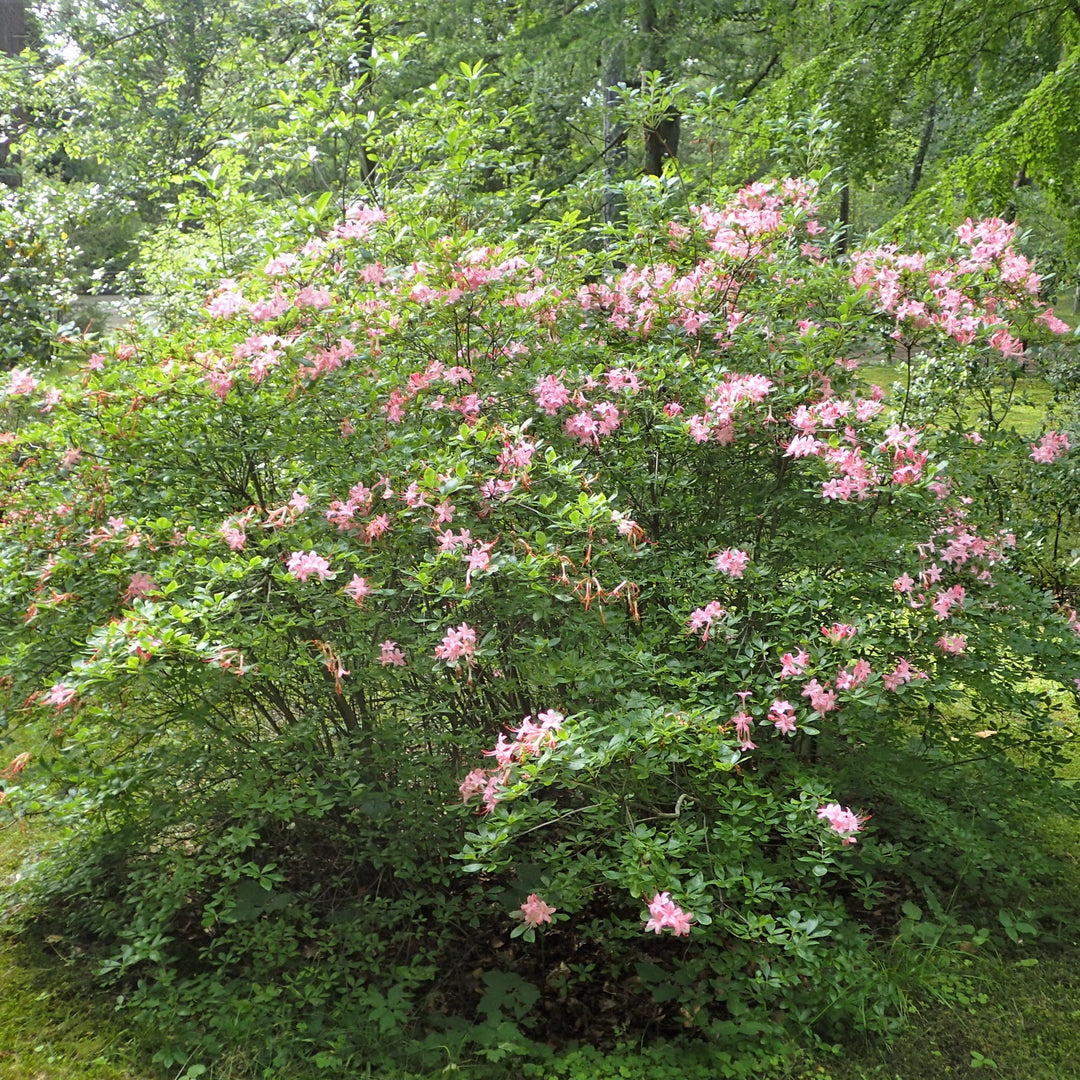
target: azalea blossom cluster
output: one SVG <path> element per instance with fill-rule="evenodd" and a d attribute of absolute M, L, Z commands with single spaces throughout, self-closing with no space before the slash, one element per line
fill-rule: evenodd
<path fill-rule="evenodd" d="M 730 445 L 737 435 L 734 424 L 737 408 L 744 403 L 761 404 L 774 389 L 773 381 L 761 375 L 743 375 L 728 373 L 723 381 L 705 396 L 706 412 L 688 417 L 685 422 L 687 430 L 693 440 L 698 443 L 713 441 L 723 445 Z"/>
<path fill-rule="evenodd" d="M 521 919 L 525 926 L 536 928 L 543 924 L 552 922 L 551 916 L 557 912 L 556 908 L 543 901 L 538 894 L 532 892 L 520 906 L 519 910 L 513 913 L 514 917 Z"/>
<path fill-rule="evenodd" d="M 825 395 L 820 401 L 807 405 L 799 405 L 789 419 L 791 423 L 800 433 L 786 443 L 785 455 L 796 459 L 816 457 L 824 463 L 832 476 L 821 484 L 824 499 L 846 502 L 852 500 L 862 501 L 871 497 L 885 483 L 901 486 L 913 484 L 921 480 L 929 457 L 928 452 L 917 449 L 921 432 L 907 425 L 892 424 L 881 440 L 867 440 L 855 425 L 865 425 L 883 410 L 880 388 L 875 387 L 872 398 L 839 398 L 832 396 L 831 382 L 827 381 L 823 388 Z M 825 430 L 833 429 L 841 418 L 845 419 L 842 439 L 838 442 L 818 438 L 819 427 Z"/>
<path fill-rule="evenodd" d="M 880 680 L 880 684 L 887 692 L 896 692 L 903 686 L 917 679 L 929 679 L 929 674 L 913 667 L 909 660 L 902 658 L 889 670 L 875 672 L 869 661 L 863 658 L 841 664 L 834 670 L 827 667 L 829 656 L 819 651 L 816 662 L 805 648 L 782 654 L 780 671 L 777 675 L 777 693 L 784 693 L 778 686 L 786 680 L 806 676 L 808 667 L 815 667 L 825 681 L 816 676 L 790 688 L 788 697 L 774 697 L 769 705 L 755 706 L 766 713 L 764 722 L 771 723 L 779 735 L 793 735 L 798 731 L 799 717 L 795 702 L 789 699 L 798 690 L 798 697 L 805 698 L 813 714 L 820 720 L 840 710 L 844 701 Z M 737 692 L 741 702 L 740 708 L 731 718 L 742 752 L 758 748 L 751 738 L 755 722 L 751 691 Z"/>
<path fill-rule="evenodd" d="M 486 813 L 494 808 L 506 787 L 511 770 L 543 752 L 556 746 L 557 734 L 564 722 L 564 715 L 554 710 L 547 710 L 537 715 L 535 722 L 531 716 L 526 716 L 518 727 L 510 731 L 513 739 L 507 739 L 506 734 L 500 733 L 494 748 L 483 753 L 495 759 L 495 767 L 488 769 L 477 768 L 471 771 L 458 787 L 463 800 L 466 804 L 475 794 L 482 793 L 482 808 Z"/>
<path fill-rule="evenodd" d="M 477 641 L 475 629 L 463 621 L 458 627 L 449 629 L 440 644 L 435 650 L 435 657 L 456 666 L 463 657 L 467 663 L 471 663 L 475 654 Z"/>
<path fill-rule="evenodd" d="M 740 190 L 724 208 L 694 207 L 695 227 L 703 233 L 714 256 L 698 260 L 690 270 L 681 272 L 673 263 L 658 262 L 647 266 L 629 266 L 620 274 L 580 287 L 576 298 L 582 312 L 603 314 L 610 329 L 647 337 L 669 328 L 680 336 L 699 340 L 704 330 L 712 328 L 712 341 L 721 349 L 730 347 L 737 329 L 750 326 L 754 318 L 737 306 L 741 284 L 736 268 L 782 237 L 811 238 L 825 229 L 814 218 L 818 188 L 810 182 L 786 180 L 781 183 L 759 182 Z M 691 227 L 672 222 L 668 229 L 674 249 L 692 232 Z M 712 427 L 712 419 L 699 421 L 693 430 Z M 718 417 L 717 427 L 722 436 L 724 422 Z"/>
<path fill-rule="evenodd" d="M 565 383 L 566 372 L 548 375 L 536 381 L 532 391 L 536 404 L 547 416 L 556 417 L 567 405 L 571 414 L 564 418 L 563 431 L 583 445 L 599 445 L 600 439 L 615 433 L 622 423 L 623 411 L 609 396 L 620 393 L 636 394 L 640 389 L 637 373 L 616 367 L 606 372 L 602 381 L 591 375 L 586 376 L 573 391 Z M 601 400 L 596 400 L 598 390 Z"/>
<path fill-rule="evenodd" d="M 797 235 L 800 230 L 812 238 L 825 230 L 816 220 L 819 193 L 817 184 L 807 180 L 788 178 L 782 181 L 758 181 L 742 189 L 722 208 L 695 207 L 695 212 L 706 235 L 711 249 L 734 260 L 750 258 L 760 253 L 768 240 L 777 234 L 787 232 Z"/>
<path fill-rule="evenodd" d="M 867 818 L 859 815 L 837 803 L 830 803 L 820 807 L 817 812 L 817 817 L 821 820 L 826 821 L 831 829 L 841 837 L 843 846 L 848 846 L 856 842 L 857 838 L 856 834 L 861 831 Z"/>
<path fill-rule="evenodd" d="M 957 238 L 970 249 L 966 255 L 941 265 L 929 266 L 925 255 L 902 253 L 896 245 L 886 245 L 853 254 L 852 284 L 865 290 L 869 300 L 896 319 L 895 337 L 902 340 L 915 340 L 922 331 L 935 328 L 962 344 L 970 344 L 983 335 L 992 347 L 1005 356 L 1020 356 L 1025 349 L 1017 328 L 1003 315 L 1018 299 L 1037 295 L 1041 282 L 1028 260 L 1013 248 L 1015 225 L 996 218 L 974 223 L 970 219 L 956 229 Z M 1007 295 L 1004 304 L 981 297 L 979 288 L 988 274 Z M 1035 318 L 1052 333 L 1063 334 L 1070 328 L 1047 308 Z"/>
<path fill-rule="evenodd" d="M 1031 459 L 1039 463 L 1052 463 L 1062 456 L 1072 447 L 1068 435 L 1051 430 L 1044 434 L 1038 443 L 1031 443 Z"/>
<path fill-rule="evenodd" d="M 692 612 L 689 621 L 690 628 L 694 631 L 702 633 L 703 642 L 707 642 L 714 623 L 727 617 L 728 612 L 720 605 L 719 601 L 712 601 L 704 607 L 696 609 Z"/>
<path fill-rule="evenodd" d="M 906 571 L 892 582 L 897 593 L 906 598 L 912 611 L 928 606 L 938 621 L 944 621 L 965 610 L 969 598 L 968 587 L 958 582 L 944 587 L 945 576 L 963 576 L 985 585 L 994 585 L 992 568 L 1004 559 L 1006 549 L 1015 545 L 1015 537 L 1009 532 L 989 538 L 978 535 L 970 528 L 962 508 L 951 511 L 949 520 L 934 532 L 928 540 L 915 545 L 920 565 L 916 578 Z M 943 635 L 935 643 L 945 655 L 961 655 L 967 648 L 966 635 L 956 633 Z"/>
<path fill-rule="evenodd" d="M 649 918 L 645 924 L 645 930 L 659 935 L 666 928 L 670 928 L 675 936 L 685 936 L 689 934 L 693 917 L 691 913 L 685 912 L 673 902 L 668 892 L 658 892 L 648 904 Z"/>
<path fill-rule="evenodd" d="M 346 500 L 333 500 L 325 514 L 326 519 L 335 525 L 341 532 L 352 532 L 358 535 L 364 543 L 370 544 L 390 531 L 391 527 L 390 517 L 388 513 L 373 514 L 373 491 L 361 482 L 352 487 Z M 357 521 L 357 516 L 368 520 Z M 391 489 L 390 497 L 394 496 Z"/>
<path fill-rule="evenodd" d="M 313 550 L 305 551 L 294 551 L 289 557 L 287 564 L 287 570 L 290 575 L 302 582 L 306 582 L 310 576 L 315 576 L 322 582 L 334 577 L 334 573 L 330 568 L 330 564 L 328 560 Z"/>
<path fill-rule="evenodd" d="M 727 548 L 715 557 L 715 565 L 717 569 L 735 579 L 740 579 L 751 560 L 748 552 L 739 549 Z"/>

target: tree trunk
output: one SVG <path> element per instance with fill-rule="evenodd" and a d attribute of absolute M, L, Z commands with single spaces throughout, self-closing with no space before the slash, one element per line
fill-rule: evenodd
<path fill-rule="evenodd" d="M 913 165 L 909 187 L 909 198 L 915 193 L 921 180 L 923 169 L 933 134 L 936 116 L 936 101 L 932 101 L 927 111 L 926 119 Z"/>
<path fill-rule="evenodd" d="M 663 158 L 677 156 L 680 128 L 680 119 L 677 109 L 671 109 L 653 126 L 647 125 L 644 130 L 644 140 L 645 156 L 643 170 L 648 175 L 662 175 Z M 643 45 L 641 68 L 642 88 L 645 89 L 649 74 L 654 71 L 665 72 L 655 0 L 639 0 L 638 29 Z"/>
<path fill-rule="evenodd" d="M 619 86 L 625 82 L 622 44 L 617 42 L 610 46 L 604 65 L 603 78 L 604 83 L 603 152 L 605 184 L 602 205 L 602 216 L 606 224 L 620 227 L 625 223 L 625 199 L 617 184 L 627 165 L 626 132 L 617 112 L 620 99 Z"/>
<path fill-rule="evenodd" d="M 358 9 L 357 33 L 359 48 L 359 59 L 367 70 L 369 81 L 374 77 L 374 70 L 371 62 L 374 54 L 375 38 L 372 17 L 372 3 L 367 0 Z M 368 143 L 364 140 L 360 145 L 360 159 L 361 179 L 374 193 L 376 180 L 376 160 L 370 155 Z M 370 84 L 366 84 L 364 88 L 370 92 Z"/>
<path fill-rule="evenodd" d="M 0 0 L 0 52 L 8 56 L 17 56 L 26 45 L 25 0 Z M 21 110 L 16 108 L 13 112 L 11 127 L 7 130 L 0 129 L 0 181 L 10 187 L 18 187 L 21 179 L 16 160 L 10 149 L 17 136 L 17 127 Z"/>
<path fill-rule="evenodd" d="M 839 227 L 836 246 L 838 255 L 846 254 L 848 247 L 851 214 L 850 201 L 850 186 L 846 179 L 842 183 L 839 193 Z"/>
<path fill-rule="evenodd" d="M 190 170 L 200 167 L 212 150 L 218 137 L 204 125 L 203 106 L 203 92 L 215 49 L 208 37 L 208 20 L 203 0 L 183 0 L 176 11 L 176 24 L 177 60 L 183 72 L 183 82 L 178 89 L 178 109 L 173 126 L 175 155 Z"/>

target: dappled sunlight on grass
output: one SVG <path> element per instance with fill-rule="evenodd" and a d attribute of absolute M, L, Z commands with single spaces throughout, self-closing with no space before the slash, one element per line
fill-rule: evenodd
<path fill-rule="evenodd" d="M 1047 408 L 1053 396 L 1053 390 L 1046 381 L 1036 376 L 1024 376 L 1018 380 L 1015 390 L 1014 401 L 1007 414 L 1002 426 L 1025 436 L 1033 435 L 1041 431 L 1045 423 Z M 904 366 L 879 363 L 863 364 L 859 371 L 860 378 L 868 384 L 881 387 L 885 392 L 887 402 L 894 391 L 896 384 L 905 385 L 907 374 Z M 975 420 L 975 404 L 972 402 L 971 417 Z"/>
<path fill-rule="evenodd" d="M 61 934 L 25 935 L 18 940 L 0 933 L 0 1080 L 146 1080 L 154 1074 L 140 1069 L 133 1035 L 117 1023 L 109 996 L 90 987 L 88 966 L 78 965 Z M 0 874 L 5 880 L 17 872 L 24 859 L 32 855 L 43 839 L 32 830 L 24 831 L 13 825 L 0 832 Z"/>

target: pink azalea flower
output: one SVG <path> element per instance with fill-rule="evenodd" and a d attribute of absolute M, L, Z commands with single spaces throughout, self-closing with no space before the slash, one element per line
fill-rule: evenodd
<path fill-rule="evenodd" d="M 729 613 L 716 601 L 712 601 L 703 608 L 694 609 L 688 622 L 691 628 L 695 632 L 703 630 L 703 641 L 707 641 L 714 622 L 724 618 Z"/>
<path fill-rule="evenodd" d="M 1038 463 L 1052 463 L 1072 447 L 1067 435 L 1051 430 L 1044 435 L 1038 444 L 1032 443 L 1030 457 Z"/>
<path fill-rule="evenodd" d="M 489 776 L 487 770 L 477 768 L 469 772 L 459 786 L 459 790 L 463 802 L 467 803 L 472 796 L 483 791 L 488 784 Z"/>
<path fill-rule="evenodd" d="M 452 530 L 448 530 L 440 534 L 439 547 L 441 553 L 454 552 L 458 547 L 462 547 L 471 542 L 471 534 L 469 530 L 463 530 L 458 534 L 455 535 Z"/>
<path fill-rule="evenodd" d="M 640 389 L 640 383 L 636 373 L 626 368 L 615 368 L 607 371 L 605 376 L 609 389 L 614 390 L 628 389 L 632 393 L 637 393 Z"/>
<path fill-rule="evenodd" d="M 564 428 L 567 434 L 578 439 L 584 445 L 597 442 L 599 424 L 588 412 L 580 411 L 565 421 Z"/>
<path fill-rule="evenodd" d="M 310 575 L 315 574 L 321 582 L 336 576 L 331 570 L 328 561 L 312 550 L 307 552 L 295 551 L 290 555 L 287 565 L 287 570 L 293 577 L 302 582 L 306 582 Z"/>
<path fill-rule="evenodd" d="M 825 820 L 836 833 L 842 837 L 844 847 L 856 842 L 856 833 L 862 830 L 865 818 L 856 814 L 849 808 L 843 808 L 837 803 L 830 803 L 820 807 L 817 812 L 818 820 Z"/>
<path fill-rule="evenodd" d="M 1058 334 L 1064 334 L 1069 332 L 1070 328 L 1068 324 L 1054 315 L 1052 309 L 1048 309 L 1036 317 L 1036 322 L 1040 322 L 1044 325 L 1052 332 Z"/>
<path fill-rule="evenodd" d="M 781 679 L 802 674 L 810 660 L 809 654 L 803 650 L 799 650 L 796 656 L 789 652 L 784 654 L 781 658 L 782 664 Z"/>
<path fill-rule="evenodd" d="M 477 541 L 472 550 L 465 556 L 467 561 L 466 588 L 471 585 L 472 574 L 488 570 L 490 566 L 490 551 L 498 541 L 492 541 L 486 544 Z"/>
<path fill-rule="evenodd" d="M 557 745 L 556 733 L 561 727 L 564 717 L 555 710 L 549 710 L 536 716 L 539 723 L 534 723 L 530 716 L 526 716 L 517 729 L 513 729 L 514 741 L 504 748 L 498 745 L 494 754 L 501 764 L 508 764 L 513 760 L 524 760 L 525 756 L 540 754 L 544 748 L 553 748 Z M 502 762 L 499 757 L 500 750 L 509 756 Z"/>
<path fill-rule="evenodd" d="M 794 707 L 787 700 L 773 700 L 768 717 L 774 724 L 778 731 L 784 734 L 793 733 L 796 729 L 796 724 L 794 716 Z"/>
<path fill-rule="evenodd" d="M 447 631 L 440 645 L 436 647 L 435 652 L 436 657 L 450 663 L 457 664 L 461 657 L 465 658 L 467 662 L 471 662 L 475 653 L 476 643 L 476 630 L 464 622 L 457 627 Z"/>
<path fill-rule="evenodd" d="M 551 916 L 558 910 L 543 901 L 537 894 L 533 893 L 528 896 L 526 900 L 520 907 L 520 914 L 515 913 L 515 917 L 522 918 L 526 926 L 537 927 L 544 923 L 552 921 Z"/>
<path fill-rule="evenodd" d="M 399 667 L 406 666 L 407 661 L 405 655 L 394 641 L 388 639 L 380 644 L 380 663 L 384 666 L 395 666 Z"/>
<path fill-rule="evenodd" d="M 656 893 L 653 898 L 648 904 L 650 918 L 645 924 L 645 930 L 660 934 L 665 927 L 671 927 L 675 936 L 684 936 L 689 934 L 692 915 L 683 911 L 672 901 L 669 892 Z"/>
<path fill-rule="evenodd" d="M 823 716 L 837 707 L 837 699 L 836 692 L 830 689 L 827 684 L 823 687 L 819 684 L 817 679 L 811 679 L 801 691 L 802 696 L 809 698 L 814 711 Z"/>
<path fill-rule="evenodd" d="M 542 712 L 537 715 L 537 719 L 540 723 L 543 730 L 546 731 L 558 730 L 565 718 L 559 711 L 553 709 Z"/>
<path fill-rule="evenodd" d="M 605 436 L 613 433 L 621 425 L 621 419 L 618 407 L 610 402 L 603 402 L 593 407 L 593 413 L 600 417 L 597 429 L 598 435 Z"/>
<path fill-rule="evenodd" d="M 364 578 L 355 573 L 344 590 L 347 595 L 354 599 L 358 606 L 362 605 L 364 597 L 371 593 L 371 587 Z"/>
<path fill-rule="evenodd" d="M 136 572 L 131 578 L 123 597 L 125 602 L 143 598 L 157 591 L 158 587 L 152 576 L 144 572 Z"/>
<path fill-rule="evenodd" d="M 953 607 L 958 605 L 962 607 L 965 595 L 965 589 L 958 585 L 938 593 L 931 606 L 933 610 L 939 619 L 944 619 L 948 617 Z"/>
<path fill-rule="evenodd" d="M 832 643 L 837 644 L 845 640 L 853 638 L 857 633 L 857 628 L 849 624 L 835 623 L 830 627 L 822 627 L 822 634 L 828 638 Z"/>
<path fill-rule="evenodd" d="M 727 574 L 735 579 L 742 578 L 744 571 L 750 560 L 750 555 L 744 550 L 728 548 L 718 554 L 715 558 L 715 565 L 718 570 Z"/>
<path fill-rule="evenodd" d="M 63 682 L 59 682 L 51 687 L 44 699 L 45 703 L 54 706 L 58 712 L 68 705 L 76 697 L 76 691 Z"/>
<path fill-rule="evenodd" d="M 851 670 L 844 668 L 837 671 L 836 684 L 837 690 L 851 690 L 865 683 L 868 679 L 872 672 L 871 665 L 865 660 L 858 660 Z"/>
<path fill-rule="evenodd" d="M 307 307 L 322 308 L 330 306 L 332 302 L 331 293 L 326 289 L 310 285 L 304 287 L 299 290 L 294 300 L 294 307 L 299 308 Z"/>
<path fill-rule="evenodd" d="M 222 282 L 222 291 L 206 302 L 206 312 L 213 318 L 229 319 L 249 306 L 245 298 L 231 289 L 233 282 Z"/>
<path fill-rule="evenodd" d="M 961 634 L 955 634 L 953 635 L 943 635 L 936 643 L 937 647 L 941 649 L 946 655 L 961 655 L 967 650 L 967 641 L 965 636 Z"/>
<path fill-rule="evenodd" d="M 538 380 L 533 389 L 533 393 L 539 407 L 550 416 L 555 415 L 561 407 L 569 402 L 570 398 L 569 391 L 555 375 L 550 375 L 545 378 Z"/>
<path fill-rule="evenodd" d="M 693 415 L 687 421 L 688 429 L 693 440 L 698 443 L 703 443 L 708 441 L 710 434 L 709 422 L 707 416 L 697 415 Z"/>
<path fill-rule="evenodd" d="M 268 262 L 265 268 L 264 273 L 268 276 L 274 277 L 284 275 L 295 266 L 298 260 L 294 253 L 282 253 L 271 258 Z"/>
<path fill-rule="evenodd" d="M 816 455 L 821 451 L 823 445 L 813 434 L 801 434 L 791 439 L 786 448 L 785 455 L 796 459 Z"/>
<path fill-rule="evenodd" d="M 913 668 L 908 660 L 902 658 L 891 673 L 884 674 L 882 680 L 886 690 L 895 691 L 900 686 L 917 679 L 924 679 L 928 677 L 926 673 Z"/>
<path fill-rule="evenodd" d="M 246 544 L 246 534 L 243 529 L 235 523 L 226 522 L 219 530 L 221 535 L 230 549 L 234 551 L 242 550 Z"/>
<path fill-rule="evenodd" d="M 8 393 L 14 395 L 28 395 L 36 389 L 39 383 L 27 370 L 13 368 L 9 373 L 9 380 Z"/>
<path fill-rule="evenodd" d="M 859 399 L 856 404 L 856 415 L 858 420 L 865 423 L 884 410 L 884 406 L 882 402 L 870 399 Z"/>
<path fill-rule="evenodd" d="M 366 542 L 369 544 L 391 530 L 391 526 L 388 513 L 378 514 L 368 522 L 365 527 L 365 534 Z"/>
<path fill-rule="evenodd" d="M 233 385 L 233 379 L 230 373 L 223 371 L 213 370 L 206 373 L 206 378 L 213 388 L 215 395 L 222 401 L 226 400 L 227 396 Z"/>
<path fill-rule="evenodd" d="M 753 719 L 751 715 L 741 710 L 730 718 L 735 725 L 736 736 L 740 741 L 740 748 L 745 751 L 757 748 L 751 739 Z"/>

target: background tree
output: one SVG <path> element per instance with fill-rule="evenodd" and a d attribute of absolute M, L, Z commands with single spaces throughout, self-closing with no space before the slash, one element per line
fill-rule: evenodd
<path fill-rule="evenodd" d="M 0 55 L 16 57 L 26 45 L 26 31 L 25 0 L 0 0 Z M 12 187 L 19 184 L 19 172 L 11 158 L 10 146 L 14 139 L 19 119 L 18 102 L 5 103 L 4 120 L 0 127 L 0 182 Z"/>

